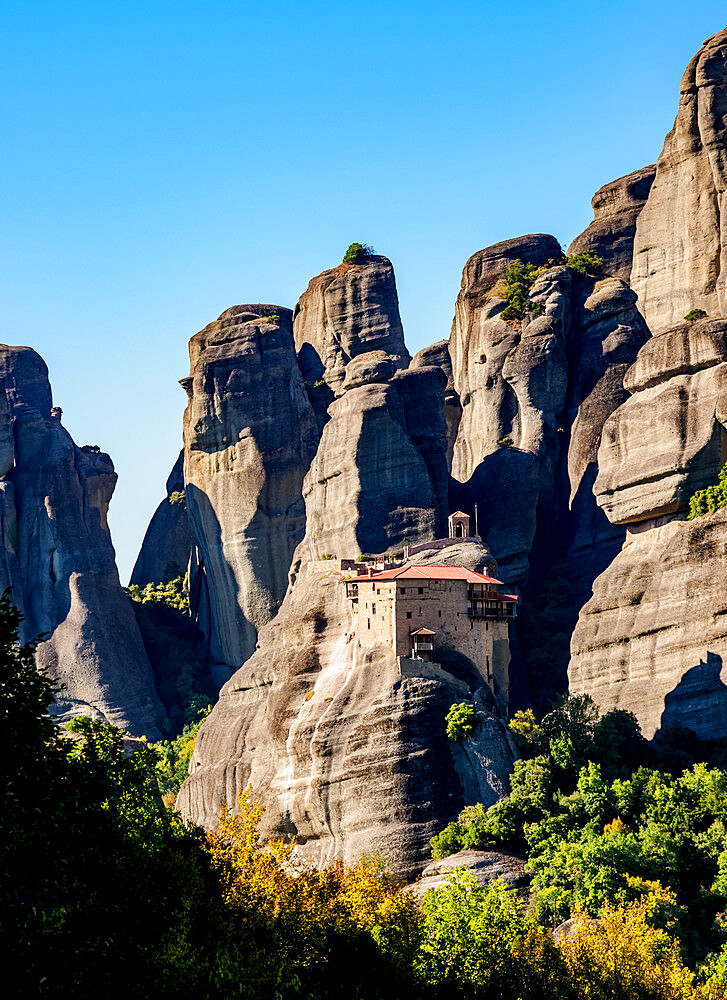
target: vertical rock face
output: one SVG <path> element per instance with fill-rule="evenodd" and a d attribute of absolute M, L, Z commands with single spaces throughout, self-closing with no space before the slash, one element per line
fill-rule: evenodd
<path fill-rule="evenodd" d="M 618 707 L 635 713 L 647 738 L 663 728 L 679 725 L 688 727 L 704 738 L 723 737 L 727 734 L 727 558 L 727 512 L 723 510 L 691 522 L 676 519 L 662 525 L 657 521 L 630 527 L 624 547 L 604 573 L 595 581 L 592 598 L 582 610 L 573 638 L 569 678 L 571 693 L 588 692 L 604 711 Z"/>
<path fill-rule="evenodd" d="M 463 272 L 462 287 L 457 299 L 449 349 L 452 363 L 454 386 L 462 405 L 462 415 L 452 461 L 452 475 L 461 482 L 468 480 L 478 467 L 483 457 L 496 451 L 501 438 L 511 436 L 518 447 L 521 442 L 521 417 L 515 392 L 503 373 L 505 361 L 521 340 L 520 324 L 507 323 L 500 318 L 505 302 L 497 282 L 513 261 L 518 259 L 540 266 L 563 255 L 560 246 L 552 236 L 537 235 L 507 241 L 477 253 L 467 263 Z"/>
<path fill-rule="evenodd" d="M 445 533 L 447 510 L 446 425 L 444 415 L 445 374 L 436 366 L 394 374 L 394 362 L 381 351 L 359 356 L 348 364 L 339 397 L 331 405 L 318 450 L 304 482 L 307 539 L 298 547 L 291 575 L 295 579 L 302 565 L 327 553 L 349 558 L 363 552 L 385 552 L 406 544 L 437 537 Z"/>
<path fill-rule="evenodd" d="M 311 383 L 324 380 L 335 393 L 342 385 L 347 363 L 358 355 L 381 350 L 392 358 L 396 368 L 406 368 L 411 358 L 405 346 L 393 268 L 389 260 L 382 256 L 373 256 L 362 264 L 342 264 L 313 278 L 298 302 L 293 313 L 294 336 L 303 378 Z"/>
<path fill-rule="evenodd" d="M 353 618 L 340 573 L 333 572 L 303 578 L 288 595 L 276 619 L 261 632 L 259 649 L 223 688 L 219 701 L 199 732 L 189 773 L 177 801 L 185 817 L 211 825 L 223 801 L 232 803 L 249 784 L 265 806 L 263 836 L 296 834 L 303 854 L 317 864 L 337 859 L 353 860 L 365 853 L 379 853 L 399 873 L 410 876 L 419 871 L 429 854 L 428 840 L 467 802 L 492 803 L 505 792 L 513 757 L 505 727 L 486 700 L 481 701 L 477 736 L 465 749 L 446 740 L 444 719 L 449 706 L 463 696 L 455 679 L 400 676 L 392 650 L 382 646 L 363 649 L 353 632 Z M 471 545 L 480 552 L 479 566 L 490 559 L 487 551 Z"/>
<path fill-rule="evenodd" d="M 587 691 L 605 708 L 624 707 L 636 713 L 647 735 L 674 723 L 688 726 L 704 737 L 727 734 L 727 670 L 721 661 L 727 653 L 727 607 L 724 584 L 727 567 L 727 531 L 724 511 L 689 522 L 683 520 L 691 493 L 716 481 L 717 473 L 727 457 L 727 321 L 706 321 L 683 324 L 649 339 L 626 374 L 624 384 L 632 395 L 606 420 L 598 457 L 599 473 L 595 483 L 597 501 L 613 523 L 630 525 L 623 549 L 594 584 L 593 596 L 583 609 L 571 642 L 570 684 L 573 691 Z"/>
<path fill-rule="evenodd" d="M 687 511 L 690 495 L 716 481 L 717 474 L 727 455 L 727 320 L 687 323 L 649 339 L 626 374 L 625 386 L 632 394 L 607 421 L 599 453 L 599 473 L 595 485 L 598 502 L 613 523 L 634 523 Z"/>
<path fill-rule="evenodd" d="M 595 218 L 585 231 L 573 241 L 566 253 L 573 255 L 581 251 L 589 251 L 597 254 L 604 260 L 608 274 L 629 283 L 633 259 L 633 248 L 637 219 L 646 202 L 655 177 L 656 165 L 650 165 L 607 184 L 598 190 L 591 201 Z"/>
<path fill-rule="evenodd" d="M 727 314 L 727 148 L 725 144 L 725 123 L 727 116 L 727 29 L 709 39 L 689 64 L 681 82 L 679 107 L 673 129 L 667 137 L 657 164 L 656 176 L 647 201 L 637 220 L 631 286 L 638 294 L 640 307 L 652 333 L 659 333 L 674 326 L 692 309 L 701 308 L 711 317 Z"/>
<path fill-rule="evenodd" d="M 166 582 L 187 572 L 192 544 L 189 528 L 184 491 L 184 480 L 183 473 L 184 453 L 182 449 L 166 483 L 166 496 L 155 512 L 146 533 L 131 576 L 131 584 L 143 586 L 149 583 Z"/>
<path fill-rule="evenodd" d="M 108 720 L 135 735 L 159 736 L 157 725 L 164 713 L 154 691 L 151 670 L 129 600 L 121 589 L 107 522 L 108 505 L 117 479 L 111 459 L 94 446 L 78 448 L 60 422 L 60 410 L 53 408 L 47 368 L 37 353 L 28 348 L 1 346 L 0 353 L 0 506 L 2 534 L 0 588 L 11 586 L 13 599 L 24 615 L 23 636 L 30 639 L 45 631 L 51 636 L 38 646 L 37 662 L 65 686 L 58 696 L 54 710 L 65 719 L 81 713 Z"/>
<path fill-rule="evenodd" d="M 537 277 L 529 296 L 543 315 L 530 314 L 522 321 L 503 321 L 504 287 L 498 279 L 516 258 L 542 267 L 563 256 L 553 237 L 533 236 L 505 242 L 475 255 L 465 268 L 450 341 L 454 383 L 463 408 L 452 464 L 454 505 L 471 512 L 478 505 L 478 519 L 508 582 L 523 583 L 532 569 L 534 547 L 543 550 L 542 558 L 567 557 L 571 549 L 579 591 L 588 591 L 595 575 L 617 551 L 624 532 L 615 531 L 596 508 L 591 493 L 600 432 L 607 415 L 625 398 L 622 375 L 649 334 L 636 308 L 636 296 L 618 278 L 576 279 L 571 269 L 555 263 Z M 542 546 L 536 538 L 540 523 Z"/>
<path fill-rule="evenodd" d="M 449 340 L 443 340 L 419 351 L 412 360 L 410 368 L 415 369 L 427 366 L 433 366 L 441 368 L 447 379 L 445 390 L 445 417 L 447 429 L 447 457 L 448 467 L 451 471 L 454 449 L 462 413 L 462 407 L 454 383 L 452 363 L 449 351 Z"/>
<path fill-rule="evenodd" d="M 211 659 L 218 678 L 224 679 L 254 651 L 258 630 L 274 616 L 286 592 L 288 570 L 295 547 L 304 534 L 304 507 L 300 488 L 318 442 L 315 422 L 296 361 L 290 311 L 273 305 L 244 305 L 231 308 L 190 340 L 191 375 L 182 382 L 190 397 L 184 419 L 184 481 L 190 529 L 195 546 L 190 587 L 198 618 L 208 631 Z"/>

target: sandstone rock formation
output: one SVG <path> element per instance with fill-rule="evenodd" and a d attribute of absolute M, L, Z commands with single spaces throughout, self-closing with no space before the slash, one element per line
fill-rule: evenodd
<path fill-rule="evenodd" d="M 715 481 L 727 454 L 727 320 L 705 320 L 679 326 L 649 339 L 624 377 L 624 385 L 633 394 L 606 420 L 598 457 L 599 471 L 595 486 L 598 502 L 613 523 L 630 525 L 624 547 L 594 584 L 593 597 L 582 610 L 573 638 L 569 674 L 571 691 L 588 691 L 604 709 L 621 706 L 635 712 L 648 736 L 666 725 L 685 724 L 704 737 L 727 734 L 727 702 L 722 698 L 721 663 L 727 651 L 726 597 L 724 588 L 727 541 L 724 511 L 686 523 L 684 516 L 691 494 Z"/>
<path fill-rule="evenodd" d="M 317 428 L 296 361 L 290 311 L 273 305 L 242 305 L 229 309 L 190 340 L 191 375 L 182 381 L 189 398 L 184 420 L 184 480 L 190 529 L 195 546 L 191 564 L 190 590 L 193 610 L 208 636 L 213 673 L 222 682 L 254 651 L 258 630 L 273 618 L 284 596 L 292 554 L 304 531 L 304 509 L 300 487 L 317 445 Z"/>
<path fill-rule="evenodd" d="M 121 589 L 107 522 L 107 511 L 117 478 L 110 457 L 95 446 L 77 447 L 60 422 L 61 411 L 53 406 L 47 368 L 38 354 L 29 348 L 1 345 L 0 350 L 0 589 L 12 587 L 12 598 L 26 618 L 21 629 L 26 640 L 47 632 L 50 636 L 37 647 L 37 662 L 65 687 L 59 692 L 53 711 L 65 719 L 81 713 L 106 720 L 134 734 L 158 738 L 163 711 L 154 690 L 152 676 L 130 602 Z"/>
<path fill-rule="evenodd" d="M 706 321 L 684 324 L 651 338 L 642 348 L 634 365 L 626 373 L 625 386 L 632 394 L 606 422 L 599 457 L 599 473 L 595 483 L 598 502 L 613 523 L 639 522 L 687 510 L 690 495 L 716 481 L 716 476 L 727 455 L 727 321 Z"/>
<path fill-rule="evenodd" d="M 329 419 L 324 428 L 318 449 L 303 485 L 306 514 L 306 538 L 298 548 L 290 574 L 293 581 L 306 563 L 329 553 L 348 559 L 362 552 L 378 553 L 446 534 L 447 498 L 446 424 L 444 414 L 445 375 L 437 366 L 396 373 L 391 379 L 391 360 L 380 351 L 357 356 L 347 367 L 335 401 L 329 407 Z"/>
<path fill-rule="evenodd" d="M 634 243 L 634 257 L 631 285 L 638 295 L 640 308 L 652 332 L 656 334 L 674 326 L 692 309 L 701 308 L 711 317 L 727 315 L 727 148 L 725 144 L 725 116 L 727 112 L 727 33 L 726 29 L 706 41 L 687 68 L 681 82 L 679 106 L 673 129 L 667 137 L 657 164 L 656 175 L 647 201 L 638 218 Z"/>
<path fill-rule="evenodd" d="M 192 544 L 189 528 L 184 490 L 183 465 L 185 452 L 181 451 L 166 484 L 166 496 L 155 511 L 146 533 L 131 576 L 131 584 L 143 586 L 149 583 L 166 582 L 187 572 Z"/>
<path fill-rule="evenodd" d="M 589 251 L 597 254 L 604 260 L 606 273 L 629 283 L 633 260 L 633 248 L 637 219 L 646 201 L 655 177 L 656 165 L 650 165 L 607 184 L 597 191 L 592 200 L 594 219 L 585 231 L 573 241 L 567 251 L 568 255 L 573 255 L 581 251 Z"/>
<path fill-rule="evenodd" d="M 304 380 L 311 382 L 325 381 L 332 390 L 337 390 L 343 381 L 346 366 L 352 358 L 374 351 L 383 351 L 393 359 L 396 368 L 406 368 L 410 359 L 404 340 L 393 268 L 387 257 L 373 256 L 362 264 L 342 264 L 313 278 L 296 305 L 293 315 L 295 343 Z"/>
<path fill-rule="evenodd" d="M 428 864 L 424 869 L 420 878 L 411 888 L 419 902 L 428 890 L 437 889 L 447 884 L 446 875 L 467 868 L 482 886 L 500 880 L 524 901 L 529 900 L 531 877 L 525 870 L 527 858 L 515 853 L 496 851 L 486 851 L 467 849 Z"/>
<path fill-rule="evenodd" d="M 714 482 L 727 456 L 727 307 L 725 296 L 725 112 L 727 108 L 727 30 L 708 40 L 691 62 L 683 78 L 678 116 L 658 161 L 654 183 L 637 222 L 631 283 L 653 334 L 624 375 L 624 386 L 630 395 L 605 421 L 598 454 L 598 474 L 593 488 L 599 505 L 614 525 L 628 525 L 624 547 L 594 583 L 593 596 L 582 610 L 571 641 L 570 690 L 591 693 L 603 709 L 622 706 L 636 713 L 647 736 L 678 723 L 706 737 L 727 735 L 727 687 L 723 664 L 727 649 L 724 584 L 727 554 L 727 515 L 724 511 L 686 521 L 689 497 Z M 687 323 L 681 320 L 693 307 L 705 309 L 710 318 Z"/>
<path fill-rule="evenodd" d="M 410 369 L 416 369 L 427 366 L 436 366 L 443 370 L 447 379 L 445 390 L 445 417 L 447 429 L 447 456 L 448 466 L 451 470 L 454 449 L 462 413 L 462 407 L 454 383 L 452 364 L 449 352 L 448 340 L 442 340 L 417 352 L 410 364 Z"/>
<path fill-rule="evenodd" d="M 504 289 L 498 279 L 515 259 L 543 266 L 563 256 L 553 237 L 531 236 L 501 244 L 475 254 L 465 268 L 450 341 L 455 387 L 463 407 L 452 464 L 452 504 L 470 512 L 477 503 L 479 526 L 492 547 L 506 581 L 523 584 L 533 568 L 532 551 L 539 546 L 536 536 L 539 525 L 548 559 L 558 547 L 562 558 L 572 549 L 581 591 L 589 591 L 591 581 L 618 549 L 623 533 L 615 532 L 596 508 L 591 494 L 600 431 L 607 416 L 625 398 L 622 376 L 649 334 L 635 306 L 636 297 L 620 279 L 575 279 L 571 269 L 555 263 L 541 274 L 530 289 L 530 298 L 543 312 L 520 321 L 503 321 Z"/>
<path fill-rule="evenodd" d="M 588 692 L 604 711 L 619 707 L 636 713 L 647 738 L 659 730 L 676 724 L 690 728 L 703 738 L 727 736 L 727 511 L 723 510 L 691 522 L 676 519 L 660 525 L 658 521 L 630 527 L 624 547 L 606 571 L 596 580 L 592 599 L 584 606 L 572 639 L 572 656 L 569 672 L 571 693 Z"/>
<path fill-rule="evenodd" d="M 418 873 L 429 852 L 428 840 L 469 801 L 493 802 L 505 792 L 513 755 L 505 726 L 490 708 L 489 692 L 481 694 L 477 735 L 465 748 L 446 740 L 443 720 L 451 703 L 462 699 L 461 683 L 440 678 L 400 676 L 392 650 L 385 647 L 362 648 L 352 630 L 352 613 L 340 572 L 316 573 L 298 581 L 273 621 L 261 631 L 258 650 L 221 690 L 220 699 L 200 731 L 187 778 L 177 800 L 185 817 L 211 826 L 223 801 L 233 802 L 248 785 L 265 806 L 262 835 L 297 835 L 302 853 L 317 864 L 339 858 L 352 860 L 364 853 L 379 852 L 399 873 L 411 877 Z M 469 558 L 481 566 L 491 558 L 486 550 L 470 544 Z"/>

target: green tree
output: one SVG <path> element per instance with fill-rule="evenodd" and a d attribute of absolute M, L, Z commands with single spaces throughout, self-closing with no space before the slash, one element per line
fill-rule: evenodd
<path fill-rule="evenodd" d="M 343 260 L 343 264 L 359 264 L 366 263 L 374 253 L 374 248 L 366 244 L 356 243 L 352 243 L 348 248 L 344 255 Z"/>
<path fill-rule="evenodd" d="M 464 737 L 473 734 L 477 725 L 477 718 L 475 706 L 468 702 L 454 703 L 448 711 L 446 718 L 446 736 L 453 741 L 461 741 Z"/>

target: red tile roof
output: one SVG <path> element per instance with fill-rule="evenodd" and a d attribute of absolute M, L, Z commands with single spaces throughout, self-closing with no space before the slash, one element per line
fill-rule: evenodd
<path fill-rule="evenodd" d="M 473 571 L 461 566 L 417 566 L 408 564 L 396 569 L 380 572 L 368 577 L 359 577 L 356 582 L 364 582 L 368 580 L 423 579 L 439 580 L 440 579 L 465 580 L 470 583 L 484 584 L 483 583 L 500 585 L 502 581 L 480 573 Z"/>
<path fill-rule="evenodd" d="M 413 636 L 422 635 L 435 635 L 435 632 L 425 627 L 421 627 L 409 633 Z"/>

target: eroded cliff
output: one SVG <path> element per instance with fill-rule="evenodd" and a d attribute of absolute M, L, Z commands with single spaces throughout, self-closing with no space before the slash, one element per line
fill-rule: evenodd
<path fill-rule="evenodd" d="M 353 615 L 340 572 L 333 570 L 302 578 L 287 597 L 276 619 L 262 630 L 258 650 L 222 689 L 218 703 L 200 731 L 186 781 L 177 802 L 185 817 L 211 825 L 223 801 L 233 803 L 248 784 L 265 805 L 263 835 L 297 835 L 302 853 L 317 864 L 339 858 L 352 860 L 365 853 L 377 852 L 404 876 L 417 873 L 428 856 L 428 839 L 468 801 L 493 802 L 505 792 L 513 755 L 504 724 L 494 712 L 490 696 L 481 692 L 477 737 L 463 748 L 446 739 L 444 719 L 450 705 L 463 697 L 462 682 L 453 677 L 401 676 L 392 650 L 385 646 L 363 647 L 353 630 Z M 449 558 L 492 567 L 491 555 L 480 546 L 462 544 Z M 440 552 L 433 560 L 448 561 Z"/>
<path fill-rule="evenodd" d="M 296 361 L 290 310 L 270 305 L 244 305 L 231 308 L 190 340 L 190 376 L 182 381 L 189 398 L 184 420 L 184 480 L 189 527 L 195 546 L 189 579 L 193 610 L 208 637 L 212 668 L 221 683 L 255 650 L 258 630 L 273 618 L 284 598 L 292 555 L 305 530 L 302 482 L 317 445 L 317 428 Z"/>
<path fill-rule="evenodd" d="M 25 617 L 21 633 L 26 640 L 47 632 L 48 638 L 37 647 L 37 662 L 62 685 L 52 710 L 66 720 L 79 713 L 106 720 L 135 735 L 157 736 L 164 713 L 154 690 L 152 675 L 130 602 L 121 589 L 107 521 L 108 507 L 117 479 L 111 458 L 94 446 L 77 447 L 61 423 L 61 411 L 53 406 L 47 367 L 38 354 L 29 348 L 1 345 L 0 350 L 0 502 L 1 530 L 0 589 L 11 586 L 13 599 Z"/>

